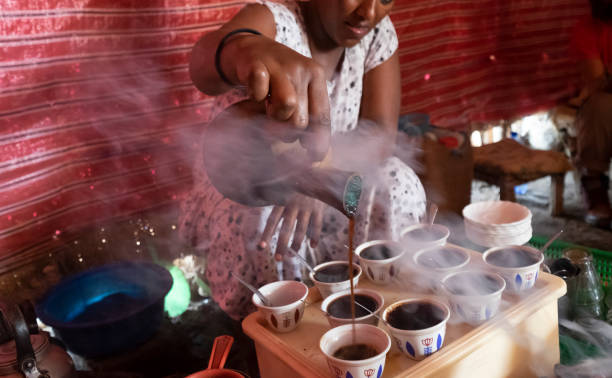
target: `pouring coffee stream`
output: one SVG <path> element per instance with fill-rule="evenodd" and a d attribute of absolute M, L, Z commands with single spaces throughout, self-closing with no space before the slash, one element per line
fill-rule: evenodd
<path fill-rule="evenodd" d="M 307 260 L 303 257 L 296 251 L 290 248 L 289 249 L 293 255 L 297 257 L 300 261 L 309 271 L 314 273 L 315 271 L 313 267 L 309 264 Z M 354 303 L 362 309 L 373 315 L 377 319 L 381 320 L 381 318 L 367 307 L 363 305 L 356 300 L 354 300 Z M 330 313 L 325 313 L 328 314 Z"/>

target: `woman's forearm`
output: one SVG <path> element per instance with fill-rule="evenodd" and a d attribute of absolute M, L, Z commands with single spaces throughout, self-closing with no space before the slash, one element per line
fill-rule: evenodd
<path fill-rule="evenodd" d="M 265 6 L 257 4 L 251 4 L 244 7 L 234 18 L 217 30 L 209 33 L 199 39 L 192 50 L 189 69 L 191 78 L 195 86 L 201 91 L 209 95 L 217 95 L 225 92 L 234 87 L 222 80 L 215 66 L 215 56 L 220 43 L 227 34 L 238 29 L 250 29 L 257 30 L 262 36 L 274 39 L 275 33 L 275 25 L 273 17 L 270 12 Z M 248 33 L 240 33 L 231 36 L 224 41 L 224 45 L 220 52 L 220 68 L 228 79 L 235 85 L 239 84 L 236 73 L 237 65 L 245 60 L 240 54 L 244 49 L 245 44 L 240 41 L 249 38 L 255 38 L 259 36 Z"/>

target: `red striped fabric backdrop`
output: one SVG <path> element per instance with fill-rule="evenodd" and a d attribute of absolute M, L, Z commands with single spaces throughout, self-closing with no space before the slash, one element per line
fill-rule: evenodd
<path fill-rule="evenodd" d="M 191 159 L 197 136 L 209 114 L 210 99 L 196 91 L 189 81 L 187 66 L 190 49 L 200 35 L 219 26 L 241 8 L 244 1 L 172 0 L 38 0 L 22 1 L 0 0 L 0 267 L 6 267 L 33 253 L 44 253 L 46 242 L 65 232 L 109 218 L 176 201 L 191 184 Z M 399 34 L 403 92 L 402 112 L 429 112 L 434 123 L 448 127 L 465 127 L 470 121 L 510 118 L 546 107 L 570 93 L 573 68 L 566 52 L 568 30 L 578 17 L 586 13 L 588 0 L 397 0 L 392 16 Z"/>

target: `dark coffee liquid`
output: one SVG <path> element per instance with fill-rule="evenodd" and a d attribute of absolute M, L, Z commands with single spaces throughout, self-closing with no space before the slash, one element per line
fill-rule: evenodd
<path fill-rule="evenodd" d="M 347 360 L 362 360 L 370 358 L 378 355 L 378 351 L 373 347 L 367 344 L 350 344 L 352 345 L 347 345 L 340 348 L 335 352 L 333 353 L 333 357 L 340 359 Z"/>
<path fill-rule="evenodd" d="M 441 239 L 445 235 L 442 231 L 429 227 L 424 228 L 418 228 L 408 232 L 404 236 L 414 241 L 421 242 L 429 242 Z"/>
<path fill-rule="evenodd" d="M 498 250 L 489 254 L 486 259 L 487 263 L 501 267 L 509 267 L 513 268 L 518 267 L 523 267 L 535 264 L 539 261 L 539 256 L 533 253 L 520 249 L 506 248 L 504 249 Z"/>
<path fill-rule="evenodd" d="M 458 250 L 449 248 L 438 248 L 421 253 L 417 259 L 419 265 L 430 268 L 447 268 L 457 266 L 465 262 L 466 260 L 466 256 Z"/>
<path fill-rule="evenodd" d="M 348 257 L 349 265 L 351 268 L 349 271 L 350 287 L 350 307 L 352 323 L 352 336 L 353 344 L 357 343 L 356 342 L 356 332 L 355 327 L 356 309 L 355 302 L 354 283 L 353 278 L 355 274 L 352 268 L 353 267 L 354 242 L 355 226 L 355 221 L 353 217 L 349 217 L 348 236 L 349 237 L 348 244 Z"/>
<path fill-rule="evenodd" d="M 365 259 L 372 260 L 382 260 L 390 258 L 395 256 L 397 254 L 393 250 L 386 246 L 381 244 L 377 244 L 379 245 L 374 245 L 367 248 L 360 253 L 360 257 Z"/>
<path fill-rule="evenodd" d="M 346 319 L 351 318 L 351 298 L 349 294 L 347 294 L 332 301 L 327 308 L 327 312 L 334 317 Z M 377 309 L 377 303 L 375 299 L 367 295 L 361 294 L 355 294 L 355 300 L 359 305 L 355 305 L 355 316 L 360 317 L 368 315 Z M 366 307 L 369 311 L 368 311 L 360 306 Z"/>
<path fill-rule="evenodd" d="M 315 271 L 314 278 L 318 281 L 328 283 L 339 282 L 349 280 L 350 273 L 348 268 L 349 264 L 334 264 L 322 268 Z M 356 271 L 354 270 L 353 274 L 355 275 Z"/>
<path fill-rule="evenodd" d="M 475 273 L 461 273 L 451 277 L 445 281 L 445 286 L 453 295 L 485 295 L 493 293 L 501 289 L 502 284 L 487 274 Z"/>
<path fill-rule="evenodd" d="M 387 320 L 392 327 L 404 330 L 416 330 L 428 328 L 440 323 L 444 318 L 445 313 L 443 309 L 427 302 L 414 302 L 410 303 L 406 303 L 396 307 L 389 314 Z"/>

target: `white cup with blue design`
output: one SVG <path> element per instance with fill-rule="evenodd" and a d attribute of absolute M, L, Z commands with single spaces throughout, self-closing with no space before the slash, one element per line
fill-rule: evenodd
<path fill-rule="evenodd" d="M 445 245 L 450 234 L 450 230 L 445 226 L 440 224 L 418 223 L 410 226 L 401 231 L 400 239 L 401 243 L 409 257 L 420 250 L 437 246 L 441 246 Z"/>
<path fill-rule="evenodd" d="M 418 268 L 413 275 L 413 279 L 417 285 L 422 285 L 430 289 L 437 295 L 440 290 L 440 283 L 443 277 L 453 272 L 459 271 L 464 268 L 470 262 L 470 256 L 468 252 L 461 248 L 446 244 L 443 246 L 437 246 L 419 251 L 413 257 L 414 265 Z"/>
<path fill-rule="evenodd" d="M 382 319 L 389 329 L 394 342 L 403 353 L 413 360 L 421 360 L 441 349 L 444 343 L 447 322 L 450 316 L 450 309 L 446 304 L 434 297 L 423 297 L 401 300 L 396 302 L 387 307 L 383 313 Z"/>
<path fill-rule="evenodd" d="M 466 322 L 473 325 L 481 324 L 496 315 L 500 306 L 503 292 L 506 286 L 505 280 L 498 274 L 491 272 L 472 270 L 470 271 L 462 271 L 451 273 L 443 278 L 441 287 L 443 292 L 449 299 L 453 313 L 457 314 Z"/>
<path fill-rule="evenodd" d="M 333 377 L 360 378 L 381 377 L 385 366 L 386 356 L 391 346 L 391 339 L 385 331 L 375 326 L 367 324 L 347 324 L 330 329 L 321 337 L 319 345 L 321 352 L 325 355 Z"/>
<path fill-rule="evenodd" d="M 392 283 L 395 278 L 399 275 L 401 266 L 402 258 L 404 254 L 403 249 L 399 243 L 388 240 L 374 240 L 363 243 L 355 249 L 355 253 L 358 257 L 359 261 L 369 280 L 376 284 L 385 285 Z"/>
<path fill-rule="evenodd" d="M 506 282 L 506 290 L 516 293 L 530 289 L 535 285 L 539 272 L 540 266 L 544 260 L 544 256 L 542 252 L 530 246 L 511 245 L 509 246 L 497 247 L 489 249 L 483 253 L 482 257 L 486 265 L 494 271 L 503 277 Z"/>

